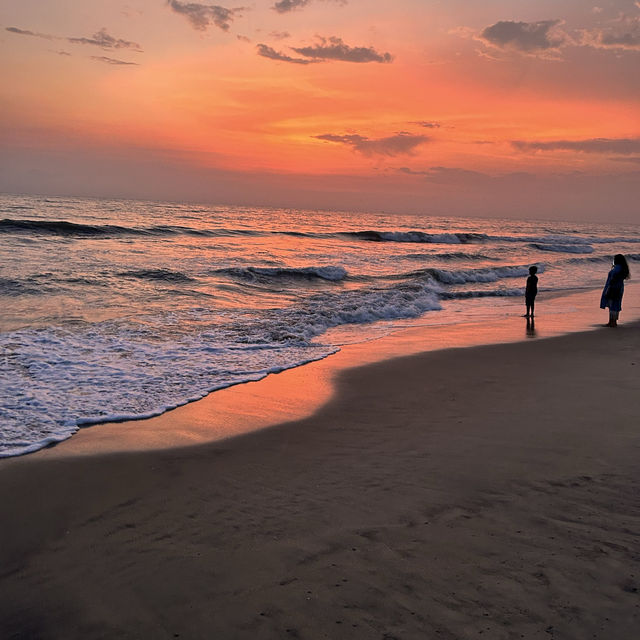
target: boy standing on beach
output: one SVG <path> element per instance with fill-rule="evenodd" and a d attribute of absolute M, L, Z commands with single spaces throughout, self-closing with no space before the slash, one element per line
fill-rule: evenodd
<path fill-rule="evenodd" d="M 537 288 L 538 278 L 535 274 L 537 273 L 537 266 L 529 266 L 529 276 L 527 279 L 526 284 L 525 295 L 526 311 L 525 318 L 534 317 L 534 308 L 535 298 L 537 294 Z"/>

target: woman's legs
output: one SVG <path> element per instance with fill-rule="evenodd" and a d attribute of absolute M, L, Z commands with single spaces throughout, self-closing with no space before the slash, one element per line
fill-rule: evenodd
<path fill-rule="evenodd" d="M 619 316 L 619 312 L 610 310 L 609 315 L 609 322 L 607 326 L 614 327 L 618 326 L 617 325 L 617 321 Z"/>

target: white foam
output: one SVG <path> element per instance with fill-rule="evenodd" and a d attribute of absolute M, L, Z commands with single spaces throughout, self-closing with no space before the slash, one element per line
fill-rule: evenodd
<path fill-rule="evenodd" d="M 448 285 L 472 283 L 487 283 L 496 282 L 502 279 L 507 278 L 526 277 L 529 273 L 529 266 L 504 266 L 502 267 L 486 268 L 463 270 L 452 270 L 430 269 L 423 271 L 432 275 L 440 282 Z M 538 263 L 538 272 L 543 274 L 546 265 Z"/>
<path fill-rule="evenodd" d="M 229 316 L 227 324 L 221 324 L 219 315 L 202 308 L 188 312 L 139 317 L 137 322 L 127 320 L 88 324 L 66 328 L 28 329 L 0 335 L 0 344 L 6 363 L 0 370 L 0 422 L 3 434 L 0 457 L 27 453 L 70 437 L 82 425 L 150 417 L 202 397 L 211 391 L 242 382 L 260 379 L 269 373 L 300 365 L 335 352 L 336 346 L 313 342 L 329 329 L 340 325 L 368 323 L 378 320 L 417 317 L 426 311 L 440 308 L 435 282 L 377 290 L 351 291 L 313 296 L 298 306 L 268 310 L 258 317 Z"/>

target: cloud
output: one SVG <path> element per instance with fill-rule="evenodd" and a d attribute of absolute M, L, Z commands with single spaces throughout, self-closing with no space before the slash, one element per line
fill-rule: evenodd
<path fill-rule="evenodd" d="M 111 65 L 122 66 L 128 66 L 133 65 L 137 67 L 138 63 L 124 61 L 104 56 L 91 56 L 91 59 L 104 63 Z"/>
<path fill-rule="evenodd" d="M 276 40 L 281 40 L 286 39 L 290 37 L 290 33 L 286 31 L 271 31 L 268 35 L 272 38 Z"/>
<path fill-rule="evenodd" d="M 381 63 L 390 63 L 393 59 L 392 55 L 388 53 L 380 53 L 370 47 L 352 47 L 344 43 L 341 38 L 336 37 L 324 38 L 321 37 L 319 43 L 312 46 L 291 48 L 297 53 L 305 57 L 318 60 L 335 60 L 358 63 L 376 62 Z"/>
<path fill-rule="evenodd" d="M 287 54 L 280 52 L 265 44 L 257 44 L 258 55 L 275 60 L 304 65 L 317 62 L 323 62 L 334 60 L 357 63 L 377 62 L 382 63 L 390 63 L 394 58 L 388 53 L 380 53 L 369 47 L 351 47 L 343 42 L 340 38 L 335 37 L 325 38 L 320 37 L 316 45 L 305 47 L 291 47 L 291 49 L 302 57 L 293 57 Z"/>
<path fill-rule="evenodd" d="M 142 52 L 140 45 L 134 42 L 111 36 L 104 27 L 90 37 L 64 37 L 30 31 L 21 29 L 14 27 L 7 27 L 6 31 L 19 35 L 31 36 L 51 40 L 64 40 L 73 44 L 90 45 L 97 46 L 103 49 L 117 49 L 126 48 L 138 52 Z"/>
<path fill-rule="evenodd" d="M 630 50 L 640 50 L 640 17 L 621 15 L 606 26 L 588 30 L 583 30 L 581 44 L 601 49 Z"/>
<path fill-rule="evenodd" d="M 441 127 L 441 123 L 437 122 L 429 121 L 413 121 L 408 124 L 411 124 L 416 125 L 424 128 L 428 128 L 432 129 Z"/>
<path fill-rule="evenodd" d="M 238 35 L 236 36 L 237 40 L 249 43 L 251 42 L 251 39 L 249 37 L 242 35 Z"/>
<path fill-rule="evenodd" d="M 27 30 L 20 29 L 16 27 L 6 27 L 5 30 L 14 34 L 35 37 L 51 40 L 56 39 L 54 36 L 47 34 L 40 33 Z"/>
<path fill-rule="evenodd" d="M 546 20 L 531 23 L 510 21 L 500 21 L 484 29 L 479 36 L 480 40 L 486 44 L 499 49 L 515 51 L 531 55 L 542 54 L 556 51 L 565 44 L 569 42 L 568 36 L 557 28 L 563 22 L 559 20 Z"/>
<path fill-rule="evenodd" d="M 279 13 L 285 13 L 299 9 L 304 7 L 309 4 L 310 0 L 280 0 L 274 4 L 273 9 Z"/>
<path fill-rule="evenodd" d="M 106 29 L 102 28 L 90 38 L 82 37 L 66 38 L 70 43 L 77 44 L 84 44 L 97 46 L 104 49 L 116 49 L 127 48 L 139 52 L 143 52 L 139 44 L 119 38 L 115 38 L 107 33 Z"/>
<path fill-rule="evenodd" d="M 272 7 L 275 11 L 282 14 L 301 9 L 308 5 L 312 0 L 278 0 Z M 347 0 L 333 0 L 341 4 L 346 4 Z"/>
<path fill-rule="evenodd" d="M 174 12 L 184 15 L 189 21 L 195 30 L 206 31 L 209 26 L 214 25 L 222 30 L 227 31 L 230 27 L 230 23 L 246 9 L 242 7 L 229 9 L 216 5 L 208 5 L 197 3 L 184 3 L 177 0 L 168 0 L 168 3 Z"/>
<path fill-rule="evenodd" d="M 394 156 L 412 153 L 416 147 L 429 141 L 428 136 L 418 135 L 413 135 L 406 132 L 400 132 L 391 136 L 374 139 L 369 138 L 356 134 L 339 135 L 333 134 L 326 134 L 314 136 L 314 138 L 321 140 L 343 144 L 366 156 L 380 155 L 385 156 Z"/>
<path fill-rule="evenodd" d="M 269 46 L 264 44 L 258 44 L 257 47 L 258 51 L 258 55 L 269 59 L 291 63 L 295 64 L 306 65 L 311 64 L 318 61 L 308 59 L 298 58 L 294 58 L 276 50 Z"/>
<path fill-rule="evenodd" d="M 619 138 L 615 139 L 605 138 L 595 138 L 580 140 L 524 141 L 517 140 L 511 142 L 512 146 L 521 151 L 573 151 L 587 153 L 612 153 L 622 155 L 631 155 L 640 153 L 640 138 Z"/>

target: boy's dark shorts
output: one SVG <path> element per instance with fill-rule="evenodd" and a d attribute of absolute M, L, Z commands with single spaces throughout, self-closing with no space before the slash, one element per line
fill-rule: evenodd
<path fill-rule="evenodd" d="M 529 296 L 531 295 L 527 295 L 526 297 L 525 295 L 525 300 L 526 304 L 530 305 L 534 303 L 535 301 L 535 295 Z"/>

